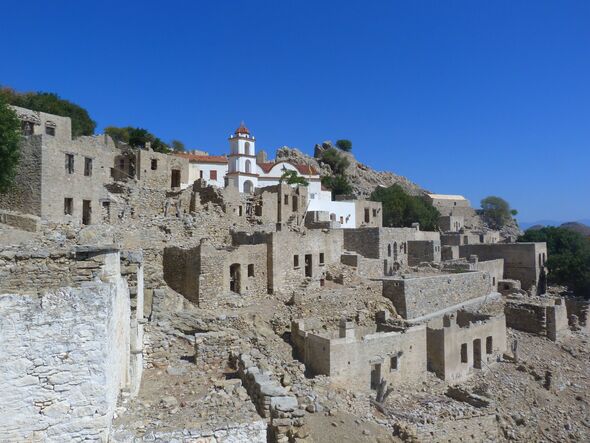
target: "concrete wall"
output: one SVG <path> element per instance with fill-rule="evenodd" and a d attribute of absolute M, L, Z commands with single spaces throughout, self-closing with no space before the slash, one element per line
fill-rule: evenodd
<path fill-rule="evenodd" d="M 383 295 L 392 301 L 398 313 L 406 319 L 413 319 L 432 314 L 475 298 L 487 295 L 492 292 L 491 276 L 485 272 L 476 271 L 456 274 L 446 274 L 421 277 L 389 278 L 383 279 Z"/>
<path fill-rule="evenodd" d="M 496 361 L 506 350 L 506 320 L 504 315 L 491 316 L 480 316 L 461 311 L 451 315 L 445 315 L 443 319 L 437 319 L 429 322 L 427 332 L 428 368 L 445 381 L 456 382 L 465 380 L 473 369 L 485 369 L 490 364 Z M 475 360 L 476 339 L 480 344 L 480 358 L 482 363 L 478 364 Z"/>
<path fill-rule="evenodd" d="M 480 261 L 485 261 L 495 259 L 504 259 L 504 277 L 508 279 L 520 280 L 523 289 L 530 289 L 533 285 L 538 286 L 540 273 L 547 257 L 547 250 L 546 243 L 537 242 L 539 243 L 522 243 L 465 245 L 460 247 L 460 257 L 467 257 L 473 255 L 477 255 Z"/>

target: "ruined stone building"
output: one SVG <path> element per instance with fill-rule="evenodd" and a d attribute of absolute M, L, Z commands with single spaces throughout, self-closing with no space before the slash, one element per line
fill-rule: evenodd
<path fill-rule="evenodd" d="M 122 256 L 116 246 L 78 246 L 74 250 L 30 251 L 3 249 L 0 264 L 0 326 L 3 344 L 0 350 L 0 387 L 3 393 L 3 412 L 0 422 L 3 441 L 32 441 L 107 440 L 120 391 L 132 396 L 138 394 L 143 368 L 143 271 L 141 259 Z M 130 291 L 130 280 L 135 281 L 133 295 Z M 123 277 L 121 262 L 126 267 L 127 276 Z"/>
<path fill-rule="evenodd" d="M 314 333 L 313 321 L 307 320 L 294 321 L 291 328 L 294 348 L 310 373 L 316 375 L 327 375 L 336 381 L 352 385 L 361 389 L 376 389 L 383 380 L 396 385 L 403 383 L 414 384 L 423 380 L 426 374 L 426 326 L 422 325 L 403 328 L 395 328 L 382 323 L 372 327 L 359 327 L 343 318 L 338 331 L 331 331 L 327 333 Z"/>
<path fill-rule="evenodd" d="M 117 198 L 109 192 L 105 186 L 117 180 L 140 180 L 144 186 L 165 189 L 179 188 L 188 179 L 188 162 L 183 159 L 147 150 L 118 147 L 108 135 L 84 136 L 72 139 L 70 118 L 14 107 L 23 125 L 23 136 L 20 159 L 13 191 L 0 195 L 0 211 L 12 212 L 15 224 L 19 222 L 14 213 L 32 215 L 51 222 L 62 223 L 73 221 L 84 224 L 111 222 L 116 215 Z"/>

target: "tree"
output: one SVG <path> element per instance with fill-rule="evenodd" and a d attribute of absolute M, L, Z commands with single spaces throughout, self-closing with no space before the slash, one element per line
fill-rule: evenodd
<path fill-rule="evenodd" d="M 548 271 L 547 279 L 551 283 L 565 285 L 577 295 L 590 298 L 590 240 L 579 233 L 566 228 L 558 227 L 545 227 L 540 229 L 528 230 L 517 241 L 522 242 L 547 242 L 548 258 L 546 264 Z"/>
<path fill-rule="evenodd" d="M 175 139 L 176 140 L 172 140 L 170 144 L 171 149 L 176 152 L 183 152 L 185 151 L 185 147 L 184 143 L 180 141 Z"/>
<path fill-rule="evenodd" d="M 416 222 L 420 223 L 421 228 L 425 230 L 434 230 L 438 229 L 438 218 L 441 216 L 437 209 L 429 205 L 421 197 L 408 195 L 401 186 L 395 184 L 387 188 L 381 187 L 376 189 L 370 196 L 370 200 L 382 202 L 383 211 L 383 226 L 396 227 L 411 227 L 412 223 Z"/>
<path fill-rule="evenodd" d="M 72 132 L 73 137 L 93 135 L 97 124 L 91 119 L 86 109 L 83 108 L 76 104 L 61 98 L 56 93 L 40 92 L 19 93 L 9 88 L 0 88 L 0 95 L 3 96 L 7 103 L 13 105 L 33 110 L 71 118 Z"/>
<path fill-rule="evenodd" d="M 118 127 L 110 126 L 105 128 L 105 133 L 111 136 L 116 141 L 128 144 L 134 147 L 145 149 L 148 142 L 150 143 L 153 150 L 157 152 L 167 153 L 170 152 L 170 147 L 160 139 L 145 129 L 143 128 L 127 126 L 128 127 Z"/>
<path fill-rule="evenodd" d="M 481 200 L 482 215 L 483 215 L 485 221 L 493 228 L 501 228 L 507 224 L 512 218 L 513 210 L 516 216 L 517 211 L 511 209 L 508 202 L 500 197 L 494 196 L 489 196 Z"/>
<path fill-rule="evenodd" d="M 352 193 L 352 188 L 346 174 L 346 170 L 349 166 L 349 162 L 347 158 L 342 156 L 340 152 L 334 148 L 330 148 L 322 152 L 320 159 L 320 161 L 330 166 L 333 175 L 322 177 L 322 184 L 331 190 L 333 196 L 340 195 L 348 195 Z"/>
<path fill-rule="evenodd" d="M 352 142 L 349 140 L 346 139 L 336 140 L 336 146 L 341 150 L 346 152 L 350 152 L 352 149 Z"/>
<path fill-rule="evenodd" d="M 297 172 L 293 170 L 289 170 L 285 169 L 279 180 L 279 183 L 283 183 L 284 181 L 289 185 L 297 185 L 308 186 L 309 182 L 306 178 L 302 176 L 297 174 Z"/>
<path fill-rule="evenodd" d="M 326 176 L 322 177 L 322 184 L 331 190 L 333 196 L 342 195 L 348 195 L 352 194 L 352 187 L 346 175 L 335 175 L 333 176 Z"/>
<path fill-rule="evenodd" d="M 0 192 L 5 192 L 11 185 L 15 175 L 19 157 L 20 149 L 19 145 L 20 141 L 20 122 L 16 114 L 7 104 L 1 95 L 0 98 Z"/>
<path fill-rule="evenodd" d="M 341 175 L 345 174 L 348 167 L 349 163 L 348 159 L 340 154 L 335 148 L 330 148 L 322 152 L 320 159 L 323 162 L 329 165 L 335 175 Z"/>

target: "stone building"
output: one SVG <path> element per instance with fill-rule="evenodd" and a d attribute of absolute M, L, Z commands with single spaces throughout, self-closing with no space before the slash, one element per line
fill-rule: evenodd
<path fill-rule="evenodd" d="M 424 197 L 427 202 L 438 210 L 442 216 L 451 216 L 449 215 L 461 216 L 466 209 L 471 209 L 469 201 L 464 197 L 460 195 L 432 194 L 426 194 Z"/>
<path fill-rule="evenodd" d="M 84 136 L 72 140 L 70 119 L 13 106 L 23 125 L 23 135 L 21 143 L 21 155 L 13 188 L 10 192 L 0 195 L 0 210 L 33 215 L 52 222 L 63 223 L 74 221 L 84 224 L 113 221 L 117 199 L 104 188 L 115 180 L 137 179 L 145 186 L 166 189 L 179 188 L 188 178 L 188 161 L 183 159 L 145 149 L 119 148 L 108 135 Z"/>
<path fill-rule="evenodd" d="M 529 243 L 507 243 L 464 245 L 459 247 L 460 257 L 468 257 L 472 255 L 477 255 L 480 261 L 484 261 L 496 259 L 504 259 L 504 278 L 509 279 L 519 280 L 523 289 L 529 290 L 532 287 L 540 287 L 542 273 L 545 272 L 545 265 L 547 258 L 547 247 L 545 242 L 531 242 Z"/>
<path fill-rule="evenodd" d="M 398 328 L 385 324 L 380 324 L 370 327 L 360 327 L 342 318 L 338 331 L 322 332 L 314 332 L 319 329 L 312 320 L 297 320 L 291 323 L 291 339 L 297 355 L 305 364 L 310 375 L 328 375 L 335 381 L 361 389 L 376 389 L 382 380 L 397 385 L 404 383 L 412 384 L 422 381 L 426 375 L 426 325 L 421 325 L 405 328 Z"/>
<path fill-rule="evenodd" d="M 339 262 L 342 251 L 342 230 L 322 231 L 317 229 L 303 232 L 281 231 L 250 235 L 243 233 L 234 233 L 231 247 L 215 248 L 208 239 L 202 239 L 199 246 L 192 248 L 169 247 L 164 250 L 163 262 L 164 268 L 164 278 L 168 285 L 191 301 L 201 306 L 213 306 L 226 294 L 231 293 L 244 295 L 254 294 L 290 292 L 296 288 L 306 287 L 319 287 L 324 284 L 326 266 Z"/>
<path fill-rule="evenodd" d="M 383 296 L 391 300 L 397 311 L 404 319 L 416 320 L 434 316 L 458 309 L 462 306 L 487 297 L 494 291 L 492 287 L 492 278 L 488 272 L 476 271 L 458 273 L 427 275 L 403 275 L 399 277 L 389 277 L 383 278 Z"/>
<path fill-rule="evenodd" d="M 413 265 L 423 262 L 440 262 L 441 258 L 440 233 L 436 232 L 420 231 L 418 224 L 411 228 L 393 228 L 373 227 L 344 230 L 344 250 L 355 252 L 367 259 L 376 259 L 383 272 L 381 275 L 390 275 L 402 266 Z"/>
<path fill-rule="evenodd" d="M 485 369 L 491 364 L 501 358 L 506 349 L 506 319 L 503 314 L 493 316 L 478 314 L 461 310 L 453 314 L 448 314 L 441 318 L 429 321 L 427 331 L 428 368 L 443 380 L 451 382 L 457 382 L 465 380 L 474 369 Z"/>
<path fill-rule="evenodd" d="M 3 394 L 3 413 L 0 417 L 1 441 L 106 441 L 121 390 L 133 395 L 138 393 L 143 367 L 143 272 L 141 263 L 134 259 L 135 309 L 131 310 L 131 296 L 127 279 L 121 275 L 121 257 L 118 248 L 107 246 L 78 246 L 73 251 L 57 250 L 3 250 L 0 262 L 0 327 L 3 336 L 0 351 L 0 388 Z"/>
<path fill-rule="evenodd" d="M 564 299 L 561 298 L 523 297 L 518 298 L 513 296 L 508 296 L 508 300 L 505 306 L 506 323 L 511 328 L 547 337 L 553 341 L 557 341 L 569 333 L 568 318 L 568 311 Z"/>

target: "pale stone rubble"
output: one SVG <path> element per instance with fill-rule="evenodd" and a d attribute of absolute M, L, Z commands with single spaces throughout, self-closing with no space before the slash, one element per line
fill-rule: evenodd
<path fill-rule="evenodd" d="M 582 417 L 576 403 L 587 404 L 588 338 L 588 304 L 546 286 L 547 249 L 545 243 L 513 243 L 502 233 L 488 229 L 463 197 L 427 193 L 403 178 L 375 173 L 355 161 L 355 189 L 364 196 L 377 185 L 400 183 L 413 193 L 420 194 L 441 212 L 440 232 L 422 231 L 419 225 L 403 228 L 381 228 L 380 206 L 373 202 L 359 203 L 359 219 L 368 214 L 367 223 L 349 229 L 326 214 L 306 212 L 307 188 L 276 184 L 245 194 L 198 180 L 183 189 L 173 186 L 181 158 L 117 145 L 105 137 L 70 139 L 69 121 L 20 110 L 20 115 L 35 131 L 23 141 L 25 156 L 17 187 L 32 170 L 39 183 L 0 198 L 0 391 L 0 441 L 245 442 L 378 441 L 486 441 L 539 439 L 541 435 L 582 441 L 590 438 L 590 421 L 554 425 L 548 430 L 535 431 L 536 419 L 517 417 L 504 405 L 523 402 L 534 393 L 539 415 L 547 414 L 539 389 L 563 403 L 570 417 Z M 62 164 L 34 156 L 37 147 L 95 158 L 93 175 L 80 177 L 72 209 L 53 190 L 64 173 Z M 326 167 L 296 151 L 280 149 L 276 158 L 296 160 L 323 171 Z M 535 345 L 568 362 L 564 368 L 539 358 L 533 351 Z M 100 218 L 76 207 L 78 199 L 102 204 Z M 49 136 L 38 129 L 49 121 L 55 135 Z M 507 398 L 507 386 L 522 394 L 522 398 Z"/>

